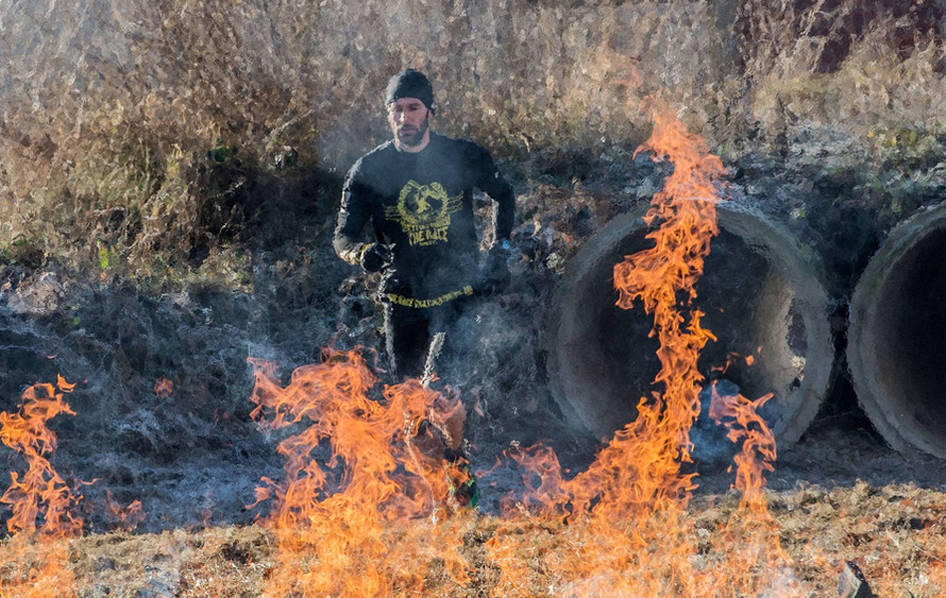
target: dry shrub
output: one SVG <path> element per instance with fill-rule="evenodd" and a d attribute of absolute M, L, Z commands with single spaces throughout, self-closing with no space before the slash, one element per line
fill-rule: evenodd
<path fill-rule="evenodd" d="M 617 2 L 605 1 L 522 3 L 509 0 L 434 2 L 234 2 L 51 0 L 43 3 L 17 3 L 0 15 L 0 46 L 9 52 L 0 86 L 0 204 L 5 213 L 0 232 L 42 254 L 67 256 L 81 263 L 129 263 L 128 273 L 160 278 L 177 268 L 190 269 L 269 228 L 291 227 L 295 218 L 275 218 L 263 208 L 295 214 L 295 207 L 323 201 L 322 221 L 330 218 L 336 188 L 311 172 L 342 173 L 358 155 L 387 137 L 380 97 L 388 76 L 405 66 L 419 67 L 432 75 L 438 100 L 437 127 L 447 133 L 475 138 L 509 160 L 565 148 L 596 157 L 601 146 L 636 145 L 649 129 L 648 98 L 657 95 L 676 107 L 682 120 L 730 157 L 801 128 L 826 128 L 851 134 L 882 154 L 908 127 L 920 141 L 934 139 L 946 126 L 939 13 L 934 3 L 838 0 Z"/>
<path fill-rule="evenodd" d="M 287 90 L 297 87 L 291 79 L 275 85 L 273 67 L 239 52 L 239 37 L 256 24 L 252 14 L 234 14 L 233 3 L 97 3 L 82 5 L 52 1 L 49 6 L 19 6 L 6 16 L 5 36 L 17 57 L 2 93 L 8 109 L 3 117 L 0 150 L 4 167 L 0 189 L 7 215 L 3 224 L 11 239 L 23 239 L 47 254 L 60 255 L 111 273 L 120 265 L 119 274 L 163 278 L 175 267 L 193 268 L 231 241 L 244 240 L 256 232 L 271 173 L 299 164 L 298 147 L 304 147 L 313 134 L 310 110 L 297 110 Z M 44 19 L 47 8 L 55 16 L 52 35 L 40 36 L 49 25 Z M 63 53 L 78 52 L 77 64 L 65 63 Z M 306 178 L 291 172 L 284 179 Z M 310 157 L 304 165 L 318 167 Z"/>
<path fill-rule="evenodd" d="M 943 11 L 931 2 L 905 3 L 892 0 L 853 1 L 849 0 L 783 0 L 777 3 L 748 0 L 742 7 L 739 22 L 747 80 L 753 82 L 748 107 L 751 118 L 758 119 L 762 127 L 777 133 L 779 129 L 793 131 L 803 127 L 827 127 L 857 137 L 877 154 L 886 149 L 872 140 L 876 135 L 908 128 L 934 137 L 946 133 L 946 80 L 943 75 L 946 56 L 940 26 Z"/>

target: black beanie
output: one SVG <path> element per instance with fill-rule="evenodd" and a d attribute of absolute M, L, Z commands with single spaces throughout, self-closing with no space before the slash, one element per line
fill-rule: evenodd
<path fill-rule="evenodd" d="M 435 111 L 433 100 L 433 91 L 431 83 L 422 72 L 412 69 L 407 69 L 391 77 L 385 92 L 385 105 L 389 104 L 401 98 L 412 97 L 421 100 L 431 112 Z"/>

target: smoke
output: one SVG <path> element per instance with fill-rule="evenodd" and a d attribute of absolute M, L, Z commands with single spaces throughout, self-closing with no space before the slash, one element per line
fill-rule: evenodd
<path fill-rule="evenodd" d="M 741 394 L 738 385 L 727 379 L 720 379 L 703 387 L 699 394 L 700 406 L 700 413 L 698 417 L 690 431 L 690 440 L 694 447 L 691 453 L 692 457 L 697 464 L 704 464 L 712 468 L 718 468 L 730 465 L 738 451 L 738 447 L 726 437 L 727 430 L 715 422 L 709 415 L 710 405 L 713 399 L 713 386 L 720 397 L 734 397 Z"/>

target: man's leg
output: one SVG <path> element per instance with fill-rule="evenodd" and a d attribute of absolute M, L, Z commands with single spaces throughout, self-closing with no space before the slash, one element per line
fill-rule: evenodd
<path fill-rule="evenodd" d="M 415 309 L 389 304 L 384 305 L 386 348 L 394 378 L 399 381 L 409 377 L 420 377 L 423 372 L 432 336 L 454 322 L 457 313 L 456 306 L 448 304 L 449 310 L 441 306 L 430 309 Z M 458 413 L 442 414 L 434 407 L 433 418 L 421 421 L 411 441 L 414 446 L 429 458 L 446 460 L 454 466 L 457 475 L 451 480 L 453 497 L 460 506 L 476 506 L 479 499 L 479 493 L 469 460 L 465 455 L 462 442 L 462 420 L 466 418 L 462 405 Z"/>
<path fill-rule="evenodd" d="M 464 297 L 457 299 L 437 308 L 431 319 L 430 331 L 431 337 L 440 332 L 444 334 L 443 343 L 438 357 L 433 367 L 437 374 L 443 377 L 442 381 L 457 388 L 462 371 L 469 366 L 470 351 L 474 345 L 475 326 L 470 316 L 474 305 L 473 299 Z M 465 417 L 465 408 L 453 418 L 433 423 L 442 437 L 453 439 L 454 443 L 445 442 L 443 457 L 453 465 L 459 475 L 453 481 L 453 496 L 461 506 L 476 506 L 480 498 L 480 494 L 472 468 L 462 440 Z"/>
<path fill-rule="evenodd" d="M 431 335 L 438 332 L 444 332 L 443 344 L 435 368 L 436 372 L 444 381 L 455 387 L 463 385 L 465 376 L 473 366 L 470 361 L 475 344 L 475 339 L 478 332 L 473 315 L 477 299 L 473 297 L 461 297 L 442 306 L 432 315 L 430 331 Z"/>
<path fill-rule="evenodd" d="M 384 309 L 385 347 L 392 375 L 397 382 L 409 377 L 418 377 L 422 375 L 429 337 L 429 317 L 428 310 L 412 308 L 386 303 Z"/>

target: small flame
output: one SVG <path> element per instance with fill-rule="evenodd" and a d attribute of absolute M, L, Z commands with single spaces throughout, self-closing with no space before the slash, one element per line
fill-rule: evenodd
<path fill-rule="evenodd" d="M 174 386 L 173 381 L 163 376 L 155 382 L 154 389 L 155 394 L 159 397 L 168 397 L 172 395 L 174 391 Z"/>
<path fill-rule="evenodd" d="M 110 491 L 106 491 L 106 507 L 111 520 L 113 529 L 129 532 L 134 530 L 143 522 L 146 517 L 140 500 L 135 500 L 124 507 L 114 499 Z"/>
<path fill-rule="evenodd" d="M 940 595 L 946 595 L 946 549 L 940 541 L 936 552 L 931 562 L 930 571 L 928 576 L 931 586 L 941 593 Z"/>
<path fill-rule="evenodd" d="M 13 570 L 12 574 L 0 579 L 0 596 L 46 597 L 50 595 L 50 587 L 66 593 L 73 584 L 73 573 L 67 566 L 67 540 L 81 534 L 84 521 L 72 514 L 72 509 L 81 498 L 73 493 L 49 462 L 57 446 L 57 435 L 45 425 L 52 418 L 61 413 L 75 415 L 63 398 L 63 393 L 71 392 L 75 385 L 67 382 L 59 375 L 57 387 L 47 383 L 36 384 L 26 389 L 17 413 L 0 412 L 0 441 L 25 457 L 28 470 L 21 476 L 16 472 L 11 472 L 11 484 L 0 498 L 0 503 L 8 505 L 12 513 L 6 524 L 14 538 L 3 546 L 0 569 Z"/>
<path fill-rule="evenodd" d="M 801 589 L 790 574 L 779 576 L 773 572 L 790 572 L 790 558 L 781 548 L 777 523 L 769 512 L 763 490 L 765 483 L 765 472 L 773 472 L 776 458 L 776 446 L 773 434 L 768 424 L 759 414 L 760 408 L 774 396 L 770 393 L 754 400 L 738 395 L 719 395 L 714 383 L 709 414 L 714 421 L 727 429 L 727 438 L 734 443 L 742 442 L 740 451 L 733 459 L 736 470 L 734 487 L 742 493 L 739 508 L 720 533 L 721 537 L 730 539 L 730 549 L 727 560 L 728 568 L 732 574 L 730 587 L 738 593 L 759 592 L 758 579 L 780 579 L 779 595 L 801 595 Z"/>
<path fill-rule="evenodd" d="M 18 414 L 0 413 L 0 442 L 26 457 L 28 468 L 22 478 L 15 472 L 11 472 L 12 483 L 0 498 L 0 503 L 10 505 L 13 514 L 7 522 L 7 527 L 11 534 L 33 534 L 37 532 L 47 536 L 70 537 L 81 532 L 83 522 L 71 514 L 70 509 L 78 500 L 47 459 L 55 452 L 57 445 L 57 435 L 46 426 L 46 422 L 60 413 L 76 415 L 63 399 L 63 392 L 70 392 L 74 386 L 65 382 L 60 376 L 59 393 L 52 384 L 37 384 L 25 390 Z M 37 520 L 42 513 L 43 525 L 37 529 Z"/>
<path fill-rule="evenodd" d="M 68 393 L 73 391 L 76 385 L 75 383 L 68 383 L 65 379 L 61 374 L 57 374 L 57 386 L 64 392 Z"/>

